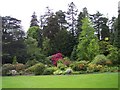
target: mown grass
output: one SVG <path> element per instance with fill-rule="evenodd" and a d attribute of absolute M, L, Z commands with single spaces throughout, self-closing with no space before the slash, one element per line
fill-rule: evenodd
<path fill-rule="evenodd" d="M 118 88 L 118 73 L 103 73 L 101 74 L 89 74 L 73 75 L 59 75 L 55 76 L 51 75 L 50 77 L 50 75 L 44 76 L 13 76 L 3 77 L 2 80 L 2 88 Z"/>

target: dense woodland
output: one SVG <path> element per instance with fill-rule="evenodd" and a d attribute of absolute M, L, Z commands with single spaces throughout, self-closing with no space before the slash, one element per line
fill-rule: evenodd
<path fill-rule="evenodd" d="M 2 39 L 2 63 L 4 64 L 11 63 L 15 63 L 15 59 L 17 61 L 16 62 L 25 64 L 31 61 L 40 62 L 47 65 L 51 63 L 50 56 L 57 53 L 62 53 L 63 56 L 73 62 L 76 61 L 82 61 L 93 62 L 95 58 L 96 59 L 102 58 L 102 59 L 107 59 L 113 65 L 118 65 L 120 62 L 120 14 L 118 14 L 118 17 L 106 18 L 103 14 L 98 11 L 97 12 L 93 14 L 89 13 L 89 12 L 86 7 L 81 11 L 79 13 L 77 8 L 73 2 L 72 2 L 68 5 L 68 9 L 69 10 L 65 11 L 60 10 L 56 12 L 54 12 L 48 7 L 47 7 L 44 15 L 39 16 L 38 17 L 34 11 L 33 15 L 31 17 L 30 26 L 26 34 L 22 28 L 21 21 L 21 20 L 14 18 L 16 17 L 7 16 L 3 16 L 2 19 L 2 34 L 3 32 Z M 104 64 L 104 60 L 100 63 Z"/>

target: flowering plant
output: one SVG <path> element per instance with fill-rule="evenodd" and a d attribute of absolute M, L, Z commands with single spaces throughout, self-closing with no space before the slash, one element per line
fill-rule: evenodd
<path fill-rule="evenodd" d="M 62 60 L 63 58 L 61 53 L 59 53 L 52 55 L 52 58 L 51 59 L 53 64 L 57 66 L 57 62 L 58 60 Z"/>

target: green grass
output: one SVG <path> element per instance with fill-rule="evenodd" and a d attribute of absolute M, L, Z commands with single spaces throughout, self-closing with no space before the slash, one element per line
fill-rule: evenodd
<path fill-rule="evenodd" d="M 118 73 L 104 73 L 100 74 L 89 74 L 73 75 L 65 75 L 53 76 L 47 75 L 49 76 L 15 76 L 3 77 L 2 80 L 2 87 L 5 88 L 118 88 Z"/>

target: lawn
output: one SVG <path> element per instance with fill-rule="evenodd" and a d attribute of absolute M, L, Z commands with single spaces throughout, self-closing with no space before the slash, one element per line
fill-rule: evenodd
<path fill-rule="evenodd" d="M 89 74 L 73 75 L 58 75 L 54 76 L 52 75 L 50 76 L 51 75 L 45 76 L 11 76 L 3 77 L 2 80 L 2 87 L 5 88 L 118 88 L 118 73 L 103 73 L 99 74 Z"/>

